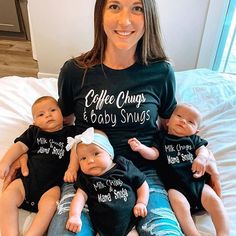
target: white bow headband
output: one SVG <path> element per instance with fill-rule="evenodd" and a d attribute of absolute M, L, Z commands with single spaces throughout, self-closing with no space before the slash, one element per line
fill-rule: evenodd
<path fill-rule="evenodd" d="M 75 136 L 74 138 L 70 137 L 67 138 L 67 143 L 66 150 L 68 151 L 74 146 L 76 147 L 77 144 L 81 142 L 84 144 L 89 144 L 93 143 L 97 145 L 109 153 L 112 158 L 114 157 L 114 150 L 112 146 L 107 137 L 99 133 L 94 133 L 94 128 L 92 127 L 90 127 L 81 134 Z"/>

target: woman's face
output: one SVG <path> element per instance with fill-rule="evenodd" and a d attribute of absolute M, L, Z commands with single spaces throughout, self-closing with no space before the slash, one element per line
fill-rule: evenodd
<path fill-rule="evenodd" d="M 103 20 L 103 24 L 104 30 L 107 36 L 107 49 L 111 49 L 116 50 L 118 49 L 123 50 L 128 50 L 133 49 L 135 52 L 137 44 L 139 40 L 143 35 L 144 31 L 144 20 L 143 5 L 141 0 L 107 0 L 104 10 Z"/>

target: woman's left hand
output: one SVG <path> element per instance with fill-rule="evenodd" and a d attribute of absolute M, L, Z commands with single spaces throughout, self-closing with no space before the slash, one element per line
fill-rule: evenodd
<path fill-rule="evenodd" d="M 4 180 L 3 185 L 3 186 L 2 190 L 4 191 L 7 187 L 16 177 L 17 172 L 20 168 L 23 176 L 28 176 L 29 172 L 29 170 L 27 165 L 28 155 L 26 154 L 21 155 L 18 159 L 14 161 L 10 167 L 10 169 L 7 175 Z"/>

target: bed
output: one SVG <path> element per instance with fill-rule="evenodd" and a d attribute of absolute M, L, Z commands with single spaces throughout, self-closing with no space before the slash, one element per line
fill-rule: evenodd
<path fill-rule="evenodd" d="M 203 115 L 203 120 L 200 135 L 209 141 L 208 145 L 215 155 L 220 175 L 222 186 L 222 199 L 230 219 L 230 236 L 236 235 L 236 76 L 214 72 L 207 69 L 197 69 L 179 72 L 176 72 L 177 92 L 177 98 L 178 102 L 187 102 L 197 106 Z M 33 101 L 37 98 L 43 95 L 51 95 L 57 98 L 57 78 L 44 78 L 40 79 L 25 77 L 9 76 L 0 79 L 0 159 L 11 144 L 15 137 L 22 133 L 32 121 L 30 108 Z M 211 236 L 215 235 L 214 228 L 210 218 L 206 213 L 202 213 L 193 217 L 199 230 L 203 236 Z M 34 214 L 20 209 L 20 230 L 24 231 L 32 220 Z"/>

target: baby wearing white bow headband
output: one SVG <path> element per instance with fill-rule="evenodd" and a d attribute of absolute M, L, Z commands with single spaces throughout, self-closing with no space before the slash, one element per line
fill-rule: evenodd
<path fill-rule="evenodd" d="M 75 182 L 77 178 L 77 174 L 79 167 L 77 148 L 78 145 L 83 146 L 82 144 L 86 145 L 84 147 L 88 148 L 89 149 L 85 151 L 88 152 L 90 148 L 89 144 L 94 144 L 101 148 L 109 154 L 112 160 L 114 157 L 114 150 L 107 136 L 104 132 L 100 130 L 96 130 L 92 127 L 91 127 L 87 129 L 83 132 L 84 133 L 75 136 L 74 138 L 70 137 L 67 138 L 67 144 L 66 149 L 67 151 L 71 150 L 72 151 L 71 158 L 67 171 L 65 172 L 64 179 L 65 182 Z M 88 159 L 89 157 L 85 158 Z"/>
<path fill-rule="evenodd" d="M 129 235 L 130 230 L 134 236 L 132 229 L 140 218 L 136 217 L 145 217 L 147 214 L 147 206 L 149 195 L 149 188 L 146 180 L 146 176 L 134 166 L 132 162 L 121 156 L 114 156 L 114 150 L 105 133 L 99 130 L 95 130 L 91 127 L 86 130 L 82 134 L 78 135 L 73 138 L 68 138 L 67 150 L 71 150 L 76 152 L 76 160 L 79 165 L 79 170 L 77 180 L 74 185 L 75 189 L 77 190 L 70 207 L 69 218 L 66 225 L 67 229 L 73 232 L 80 232 L 82 225 L 80 216 L 86 202 L 88 203 L 89 211 L 93 227 L 98 235 Z"/>

